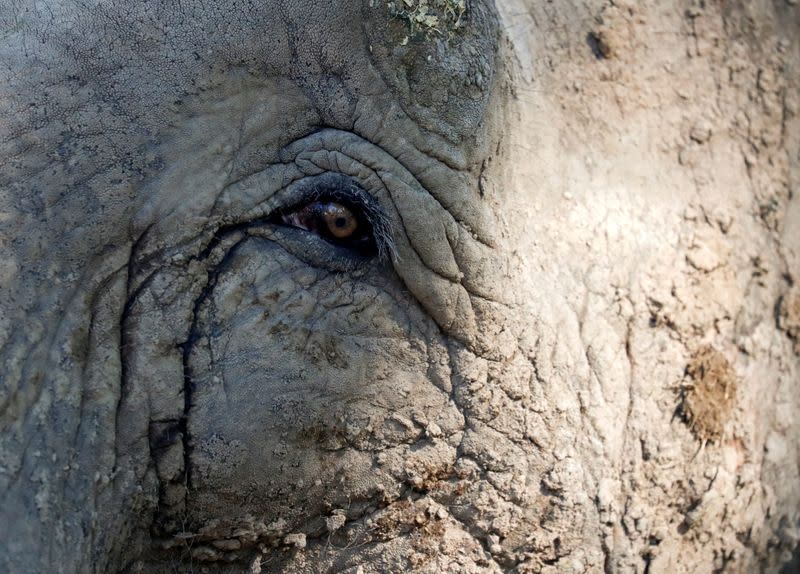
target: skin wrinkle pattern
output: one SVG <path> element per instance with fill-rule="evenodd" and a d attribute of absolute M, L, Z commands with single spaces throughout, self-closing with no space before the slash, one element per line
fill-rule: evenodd
<path fill-rule="evenodd" d="M 746 3 L 486 0 L 182 2 L 0 0 L 0 570 L 11 572 L 229 573 L 396 572 L 789 572 L 800 561 L 800 421 L 797 271 L 800 267 L 800 124 L 800 12 L 781 0 Z M 316 233 L 318 201 L 332 213 L 370 224 L 375 249 L 360 252 L 334 233 Z"/>

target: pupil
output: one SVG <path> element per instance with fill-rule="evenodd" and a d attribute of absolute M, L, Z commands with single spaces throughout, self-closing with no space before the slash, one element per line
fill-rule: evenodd
<path fill-rule="evenodd" d="M 335 225 L 338 227 L 342 228 L 346 227 L 347 221 L 344 217 L 340 217 L 335 220 Z"/>

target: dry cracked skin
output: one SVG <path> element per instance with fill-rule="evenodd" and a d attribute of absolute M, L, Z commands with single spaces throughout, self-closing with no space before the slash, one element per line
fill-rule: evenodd
<path fill-rule="evenodd" d="M 799 131 L 800 11 L 783 2 L 558 2 L 452 0 L 342 1 L 0 2 L 0 333 L 2 369 L 0 388 L 0 570 L 11 572 L 643 572 L 791 572 L 800 539 L 800 419 L 797 290 L 800 266 Z"/>

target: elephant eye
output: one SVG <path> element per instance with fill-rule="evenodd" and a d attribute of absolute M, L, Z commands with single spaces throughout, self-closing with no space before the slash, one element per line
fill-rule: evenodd
<path fill-rule="evenodd" d="M 341 201 L 320 199 L 280 212 L 273 218 L 272 222 L 301 229 L 313 233 L 334 244 L 352 249 L 366 255 L 374 254 L 376 249 L 372 226 L 369 218 L 359 206 Z"/>

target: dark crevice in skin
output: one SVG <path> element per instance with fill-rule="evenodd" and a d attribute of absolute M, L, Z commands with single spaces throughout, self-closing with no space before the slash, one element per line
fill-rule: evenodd
<path fill-rule="evenodd" d="M 188 431 L 188 414 L 191 407 L 193 386 L 188 360 L 190 350 L 196 339 L 194 334 L 197 312 L 201 304 L 213 288 L 211 271 L 209 273 L 209 280 L 193 303 L 192 323 L 189 329 L 187 341 L 176 344 L 182 354 L 184 403 L 182 416 L 178 419 L 148 421 L 148 444 L 150 465 L 155 467 L 160 452 L 171 444 L 179 432 L 183 443 L 184 463 L 184 479 L 186 488 L 190 488 L 191 482 L 190 468 L 191 443 Z M 116 405 L 115 424 L 119 430 L 121 411 L 124 404 L 124 399 L 129 390 L 130 369 L 126 351 L 131 344 L 127 324 L 140 295 L 148 288 L 159 275 L 159 267 L 153 270 L 134 288 L 137 267 L 141 267 L 142 261 L 137 261 L 137 253 L 154 224 L 150 224 L 132 244 L 128 268 L 127 287 L 128 295 L 120 320 L 120 364 L 121 372 L 120 395 Z M 220 228 L 197 256 L 190 260 L 203 260 L 209 257 L 227 234 L 243 226 L 239 224 Z M 149 264 L 164 252 L 147 256 L 143 261 Z M 159 433 L 155 432 L 154 425 L 159 423 L 168 425 Z M 114 469 L 118 470 L 118 464 L 115 459 Z"/>
<path fill-rule="evenodd" d="M 210 271 L 208 281 L 204 286 L 200 294 L 194 301 L 188 340 L 178 344 L 182 358 L 183 382 L 183 397 L 184 401 L 183 412 L 178 422 L 178 428 L 183 446 L 184 470 L 184 480 L 187 491 L 192 487 L 191 465 L 192 443 L 188 425 L 189 414 L 192 406 L 192 396 L 194 389 L 193 375 L 190 364 L 190 357 L 193 346 L 199 340 L 199 336 L 196 332 L 196 326 L 200 307 L 210 294 L 216 285 L 217 275 Z"/>
<path fill-rule="evenodd" d="M 183 385 L 183 395 L 184 401 L 183 412 L 178 422 L 178 429 L 180 433 L 183 446 L 184 468 L 184 481 L 187 492 L 192 486 L 191 466 L 192 442 L 188 426 L 189 415 L 192 407 L 192 396 L 195 389 L 194 378 L 190 364 L 190 358 L 194 346 L 201 337 L 197 332 L 197 325 L 202 304 L 209 298 L 216 285 L 219 276 L 218 269 L 223 266 L 236 249 L 239 244 L 247 239 L 245 235 L 228 248 L 221 260 L 207 271 L 208 278 L 198 296 L 194 299 L 187 341 L 176 344 L 182 355 Z M 225 237 L 248 226 L 250 224 L 238 224 L 221 228 L 214 236 L 197 258 L 199 260 L 206 260 L 222 242 Z"/>
<path fill-rule="evenodd" d="M 119 320 L 120 330 L 120 348 L 119 352 L 120 368 L 120 389 L 115 409 L 115 430 L 119 438 L 120 417 L 124 402 L 124 398 L 128 391 L 129 369 L 127 357 L 127 350 L 129 346 L 128 334 L 126 326 L 132 310 L 142 289 L 151 282 L 155 273 L 151 274 L 135 291 L 131 292 L 133 285 L 135 274 L 136 255 L 153 224 L 147 226 L 131 245 L 127 269 L 126 288 L 126 300 Z M 118 453 L 115 447 L 114 452 L 114 473 L 118 469 L 117 458 Z"/>
<path fill-rule="evenodd" d="M 602 550 L 604 554 L 604 558 L 603 569 L 604 574 L 614 574 L 613 549 L 609 547 L 605 541 L 601 541 Z"/>

